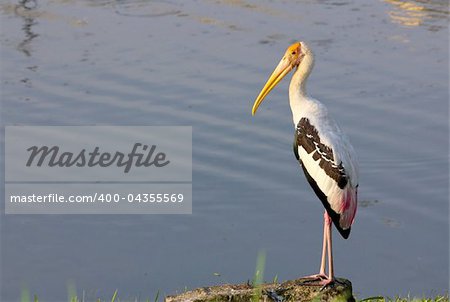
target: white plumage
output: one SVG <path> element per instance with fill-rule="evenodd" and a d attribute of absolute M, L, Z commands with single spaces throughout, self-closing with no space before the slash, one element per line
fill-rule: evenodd
<path fill-rule="evenodd" d="M 317 101 L 306 96 L 299 99 L 299 103 L 303 104 L 300 111 L 298 112 L 299 116 L 293 119 L 300 121 L 301 118 L 308 118 L 311 124 L 316 128 L 322 144 L 328 146 L 333 152 L 333 159 L 331 163 L 334 167 L 338 168 L 341 163 L 349 181 L 344 189 L 339 188 L 335 180 L 328 176 L 325 172 L 319 165 L 319 160 L 313 160 L 312 153 L 308 153 L 302 146 L 298 145 L 298 154 L 303 164 L 322 192 L 326 195 L 331 207 L 336 213 L 341 214 L 340 221 L 340 226 L 344 229 L 348 229 L 352 224 L 356 209 L 356 189 L 358 185 L 358 169 L 355 152 L 346 135 L 344 135 L 339 127 L 336 123 L 328 114 L 326 107 Z M 318 153 L 322 152 L 317 148 Z M 324 160 L 330 161 L 328 158 Z"/>

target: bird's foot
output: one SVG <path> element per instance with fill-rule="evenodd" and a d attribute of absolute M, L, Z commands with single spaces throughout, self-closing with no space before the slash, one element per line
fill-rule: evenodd
<path fill-rule="evenodd" d="M 328 276 L 322 273 L 318 274 L 316 274 L 304 277 L 305 278 L 311 279 L 322 280 L 328 279 Z"/>
<path fill-rule="evenodd" d="M 326 278 L 325 280 L 321 280 L 320 283 L 321 287 L 320 291 L 324 290 L 325 288 L 334 286 L 336 282 L 336 279 L 334 278 Z"/>
<path fill-rule="evenodd" d="M 345 285 L 345 282 L 343 282 L 333 277 L 334 278 L 327 278 L 324 280 L 322 280 L 320 281 L 320 285 L 322 285 L 321 291 L 325 289 L 327 287 L 332 287 L 336 285 Z"/>
<path fill-rule="evenodd" d="M 320 283 L 326 280 L 328 280 L 328 276 L 323 273 L 318 273 L 320 274 L 315 274 L 307 276 L 305 276 L 301 278 L 303 283 L 318 283 L 319 286 L 320 284 Z"/>

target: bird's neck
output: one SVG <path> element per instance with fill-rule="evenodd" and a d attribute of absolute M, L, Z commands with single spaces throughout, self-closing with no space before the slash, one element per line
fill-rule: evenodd
<path fill-rule="evenodd" d="M 302 108 L 309 99 L 306 92 L 306 83 L 314 65 L 314 58 L 311 52 L 305 56 L 295 72 L 294 73 L 290 83 L 289 90 L 289 95 L 290 105 L 293 116 L 293 119 L 295 126 L 300 118 Z"/>

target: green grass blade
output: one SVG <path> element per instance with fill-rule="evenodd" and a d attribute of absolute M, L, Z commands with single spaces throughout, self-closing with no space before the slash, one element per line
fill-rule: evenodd
<path fill-rule="evenodd" d="M 29 292 L 27 288 L 23 287 L 21 291 L 21 300 L 19 301 L 24 302 L 30 302 L 30 296 Z"/>
<path fill-rule="evenodd" d="M 157 302 L 159 298 L 160 292 L 158 289 L 156 296 L 154 300 L 154 302 Z"/>
<path fill-rule="evenodd" d="M 69 280 L 67 283 L 68 299 L 69 302 L 77 302 L 78 298 L 77 300 L 76 288 L 75 285 L 73 281 Z"/>
<path fill-rule="evenodd" d="M 256 266 L 255 273 L 253 280 L 254 294 L 252 298 L 252 302 L 256 302 L 260 300 L 262 294 L 261 285 L 263 283 L 263 279 L 265 266 L 266 257 L 265 252 L 264 250 L 260 250 L 258 253 Z"/>
<path fill-rule="evenodd" d="M 112 297 L 111 302 L 114 302 L 117 296 L 118 290 L 116 289 Z"/>
<path fill-rule="evenodd" d="M 358 301 L 361 302 L 370 302 L 374 301 L 375 302 L 375 301 L 380 302 L 385 302 L 385 298 L 381 296 L 375 296 L 373 297 L 365 298 L 365 299 Z"/>

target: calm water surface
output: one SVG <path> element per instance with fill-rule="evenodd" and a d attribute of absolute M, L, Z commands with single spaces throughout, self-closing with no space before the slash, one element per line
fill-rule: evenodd
<path fill-rule="evenodd" d="M 23 286 L 47 301 L 66 300 L 68 281 L 90 296 L 109 298 L 117 288 L 121 297 L 153 297 L 158 290 L 163 295 L 210 284 L 243 282 L 252 277 L 258 250 L 266 250 L 266 280 L 285 280 L 316 272 L 319 266 L 323 209 L 305 180 L 292 152 L 293 127 L 287 99 L 287 79 L 271 94 L 254 118 L 250 113 L 253 100 L 289 43 L 299 39 L 309 41 L 316 54 L 316 66 L 308 84 L 309 93 L 326 104 L 352 140 L 360 160 L 360 206 L 350 240 L 335 239 L 336 275 L 350 278 L 358 296 L 410 294 L 418 296 L 443 293 L 449 286 L 448 127 L 448 26 L 448 1 L 259 1 L 201 0 L 188 2 L 164 1 L 101 1 L 49 0 L 21 1 L 6 0 L 1 2 L 1 63 L 2 125 L 193 125 L 193 215 L 61 216 L 37 215 L 1 216 L 2 301 L 17 301 Z"/>

